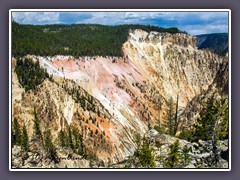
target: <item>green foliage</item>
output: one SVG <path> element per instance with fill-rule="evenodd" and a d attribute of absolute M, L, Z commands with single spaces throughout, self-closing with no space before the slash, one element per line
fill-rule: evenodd
<path fill-rule="evenodd" d="M 15 145 L 21 145 L 21 135 L 22 137 L 21 132 L 19 125 L 19 124 L 16 118 L 14 118 L 13 122 L 12 126 L 13 124 L 12 139 L 12 144 Z"/>
<path fill-rule="evenodd" d="M 164 163 L 164 167 L 167 168 L 175 168 L 179 166 L 180 164 L 181 159 L 182 159 L 181 150 L 178 139 L 177 141 L 176 141 L 172 144 L 170 146 L 170 151 L 167 158 L 165 159 Z"/>
<path fill-rule="evenodd" d="M 160 133 L 160 134 L 164 133 L 164 128 L 156 125 L 155 124 L 154 129 Z"/>
<path fill-rule="evenodd" d="M 221 120 L 220 124 L 219 125 L 219 140 L 223 140 L 228 139 L 228 129 L 229 131 L 228 126 L 229 128 L 228 121 L 229 114 L 228 109 L 228 105 L 225 101 L 227 100 L 221 100 L 221 104 L 222 104 L 221 108 L 221 112 L 220 116 L 222 117 Z"/>
<path fill-rule="evenodd" d="M 50 159 L 55 161 L 56 159 L 56 149 L 52 141 L 51 133 L 50 130 L 47 129 L 44 134 L 44 147 L 47 152 Z"/>
<path fill-rule="evenodd" d="M 59 144 L 60 142 L 61 147 L 65 147 L 66 144 L 65 139 L 66 138 L 65 135 L 64 131 L 61 130 L 63 129 L 61 129 L 58 135 L 59 139 Z"/>
<path fill-rule="evenodd" d="M 171 97 L 168 102 L 167 118 L 168 130 L 168 134 L 172 136 L 174 136 L 176 134 L 178 126 L 178 100 L 179 98 L 177 94 L 177 100 L 175 104 L 172 97 Z M 174 111 L 174 106 L 176 106 L 175 109 Z"/>
<path fill-rule="evenodd" d="M 154 156 L 152 152 L 152 150 L 149 145 L 149 143 L 144 137 L 142 145 L 136 150 L 135 154 L 136 158 L 137 156 L 141 165 L 141 167 L 150 168 L 152 168 L 156 166 L 154 160 Z"/>
<path fill-rule="evenodd" d="M 74 141 L 73 144 L 74 142 L 74 149 L 73 149 L 75 153 L 82 155 L 83 155 L 83 140 L 82 136 L 77 128 L 73 128 L 72 132 Z"/>
<path fill-rule="evenodd" d="M 190 147 L 184 146 L 182 150 L 183 165 L 184 167 L 188 165 L 190 163 L 191 159 L 191 157 L 189 153 L 190 151 Z"/>
<path fill-rule="evenodd" d="M 31 90 L 35 90 L 39 84 L 41 84 L 44 80 L 45 78 L 49 77 L 48 73 L 43 69 L 41 68 L 38 61 L 37 62 L 33 62 L 32 60 L 28 58 L 23 58 L 25 59 L 18 58 L 16 62 L 15 72 L 16 72 L 19 82 L 25 89 L 27 91 Z"/>
<path fill-rule="evenodd" d="M 174 135 L 174 105 L 173 100 L 171 97 L 168 103 L 169 108 L 167 112 L 168 124 L 168 131 L 169 135 Z"/>
<path fill-rule="evenodd" d="M 135 134 L 135 138 L 136 146 L 139 148 L 141 145 L 141 135 L 138 133 Z M 138 152 L 138 149 L 137 150 Z"/>
<path fill-rule="evenodd" d="M 29 140 L 27 130 L 25 124 L 23 125 L 22 130 L 21 132 L 21 130 L 18 122 L 16 118 L 15 117 L 13 121 L 12 138 L 12 144 L 15 145 L 22 146 L 22 148 L 26 151 L 30 150 L 29 149 Z"/>
<path fill-rule="evenodd" d="M 74 149 L 74 145 L 72 135 L 71 127 L 69 125 L 68 130 L 68 146 L 72 149 Z"/>
<path fill-rule="evenodd" d="M 194 140 L 197 141 L 200 139 L 207 141 L 208 140 L 212 140 L 213 136 L 215 140 L 224 139 L 228 138 L 228 104 L 226 99 L 215 100 L 212 96 L 206 103 L 204 107 L 200 113 L 198 120 L 197 118 L 197 122 L 195 125 L 195 130 L 193 134 Z"/>
<path fill-rule="evenodd" d="M 33 126 L 34 130 L 34 135 L 40 137 L 38 138 L 42 139 L 42 135 L 40 127 L 40 120 L 37 116 L 36 108 L 34 106 L 34 113 L 33 111 L 34 118 L 33 122 L 34 120 L 34 128 Z"/>
<path fill-rule="evenodd" d="M 28 54 L 38 55 L 45 56 L 51 56 L 61 54 L 61 55 L 86 56 L 100 55 L 101 56 L 122 56 L 122 44 L 127 40 L 128 36 L 128 30 L 141 29 L 148 32 L 153 31 L 175 33 L 184 33 L 175 28 L 162 28 L 154 26 L 134 25 L 128 25 L 108 26 L 93 24 L 86 24 L 64 25 L 21 25 L 16 23 L 12 23 L 12 39 L 13 41 L 12 46 L 13 56 L 22 56 Z"/>
<path fill-rule="evenodd" d="M 188 130 L 184 130 L 179 134 L 178 138 L 187 140 L 188 141 L 196 141 L 196 143 L 199 139 L 207 141 L 208 140 L 213 140 L 213 135 L 215 140 L 223 140 L 228 139 L 228 104 L 226 99 L 214 100 L 213 96 L 205 103 L 203 108 L 200 113 L 196 123 L 194 126 L 194 130 L 192 131 Z"/>
<path fill-rule="evenodd" d="M 225 56 L 229 51 L 227 47 L 226 49 L 219 53 L 220 56 Z"/>
<path fill-rule="evenodd" d="M 83 138 L 82 135 L 77 128 L 73 127 L 72 129 L 69 125 L 68 130 L 67 142 L 65 141 L 66 137 L 66 136 L 62 130 L 59 132 L 59 136 L 60 144 L 62 141 L 64 145 L 65 143 L 65 146 L 70 147 L 73 151 L 73 152 L 83 156 L 87 154 L 86 153 L 85 147 L 83 142 Z"/>
<path fill-rule="evenodd" d="M 191 131 L 189 130 L 183 130 L 178 136 L 179 139 L 183 139 L 191 142 L 193 141 L 193 135 Z"/>
<path fill-rule="evenodd" d="M 21 144 L 24 150 L 27 151 L 29 150 L 29 140 L 27 130 L 25 124 L 23 126 L 22 135 Z"/>

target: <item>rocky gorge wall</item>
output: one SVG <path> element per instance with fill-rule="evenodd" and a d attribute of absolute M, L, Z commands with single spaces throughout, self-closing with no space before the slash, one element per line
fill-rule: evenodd
<path fill-rule="evenodd" d="M 195 96 L 208 88 L 208 86 L 212 83 L 221 64 L 224 60 L 224 58 L 212 53 L 208 50 L 198 50 L 196 47 L 196 38 L 185 34 L 173 34 L 152 32 L 148 33 L 140 30 L 136 30 L 131 33 L 127 42 L 123 46 L 123 50 L 127 55 L 137 66 L 139 71 L 152 82 L 156 85 L 160 93 L 167 101 L 171 96 L 175 100 L 178 92 L 180 94 L 179 105 L 183 107 Z"/>
<path fill-rule="evenodd" d="M 97 157 L 105 163 L 116 163 L 133 154 L 136 147 L 136 138 L 137 134 L 143 136 L 150 126 L 151 128 L 160 121 L 164 123 L 167 118 L 168 101 L 171 97 L 175 102 L 179 94 L 179 109 L 183 111 L 189 102 L 195 97 L 208 90 L 210 85 L 214 83 L 218 77 L 217 75 L 226 59 L 215 54 L 207 50 L 198 50 L 196 46 L 196 39 L 186 34 L 175 34 L 152 32 L 148 33 L 141 30 L 129 31 L 129 38 L 123 45 L 122 50 L 125 56 L 121 57 L 103 57 L 99 56 L 91 57 L 83 57 L 75 58 L 71 56 L 62 56 L 46 57 L 28 56 L 39 60 L 41 66 L 47 70 L 49 74 L 53 75 L 53 81 L 46 80 L 39 86 L 37 90 L 24 93 L 15 76 L 16 76 L 12 70 L 13 78 L 13 117 L 17 118 L 20 124 L 26 123 L 30 138 L 33 137 L 33 107 L 36 107 L 37 113 L 42 122 L 41 129 L 49 127 L 55 144 L 58 145 L 58 134 L 61 129 L 67 130 L 67 126 L 72 126 L 77 127 L 82 135 L 88 151 L 97 155 Z M 188 124 L 192 123 L 191 119 L 180 121 Z M 84 106 L 80 102 L 84 101 Z M 229 74 L 225 73 L 224 77 Z M 221 82 L 221 78 L 217 81 Z"/>

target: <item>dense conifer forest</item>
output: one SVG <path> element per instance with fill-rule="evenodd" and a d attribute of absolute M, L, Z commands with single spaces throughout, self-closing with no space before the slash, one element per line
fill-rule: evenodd
<path fill-rule="evenodd" d="M 85 56 L 122 56 L 122 45 L 127 39 L 129 30 L 140 29 L 148 32 L 153 31 L 161 32 L 178 33 L 186 33 L 181 31 L 176 28 L 162 28 L 154 26 L 136 25 L 125 25 L 109 26 L 93 24 L 85 24 L 63 25 L 25 25 L 19 24 L 13 21 L 12 26 L 12 52 L 15 57 L 19 56 L 23 56 L 27 54 L 46 56 L 60 55 Z"/>

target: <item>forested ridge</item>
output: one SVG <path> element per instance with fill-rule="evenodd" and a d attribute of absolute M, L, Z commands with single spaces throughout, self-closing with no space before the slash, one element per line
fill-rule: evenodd
<path fill-rule="evenodd" d="M 163 28 L 154 26 L 136 25 L 124 25 L 110 26 L 94 24 L 55 25 L 25 25 L 19 24 L 13 21 L 12 24 L 12 52 L 13 56 L 23 56 L 27 54 L 37 55 L 44 56 L 63 55 L 82 56 L 122 56 L 122 45 L 127 39 L 129 30 L 140 29 L 148 32 L 153 31 L 161 32 L 178 33 L 186 33 L 181 31 L 176 28 Z"/>
<path fill-rule="evenodd" d="M 214 34 L 209 34 L 197 35 L 197 45 L 199 49 L 207 49 L 207 48 L 213 51 L 213 52 L 222 56 L 225 56 L 228 51 L 228 46 L 229 40 L 228 33 L 212 33 Z"/>

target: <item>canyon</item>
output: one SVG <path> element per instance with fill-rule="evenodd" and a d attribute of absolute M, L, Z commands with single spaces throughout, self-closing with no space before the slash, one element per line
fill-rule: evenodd
<path fill-rule="evenodd" d="M 46 78 L 35 90 L 25 91 L 19 82 L 15 70 L 17 58 L 12 57 L 12 118 L 16 118 L 20 126 L 26 125 L 28 134 L 30 138 L 30 152 L 41 155 L 43 150 L 35 144 L 41 145 L 34 137 L 34 111 L 38 112 L 37 116 L 40 121 L 40 128 L 43 133 L 46 128 L 50 130 L 53 143 L 57 148 L 58 157 L 68 157 L 64 153 L 74 154 L 71 150 L 61 149 L 59 142 L 59 130 L 68 133 L 68 127 L 75 127 L 82 136 L 86 151 L 99 162 L 99 166 L 106 167 L 123 161 L 132 156 L 137 148 L 136 140 L 139 134 L 142 137 L 157 125 L 163 126 L 167 125 L 170 98 L 176 105 L 178 101 L 178 122 L 176 134 L 180 134 L 182 130 L 189 129 L 196 122 L 200 111 L 203 107 L 202 103 L 213 94 L 217 98 L 228 98 L 228 55 L 220 56 L 206 49 L 199 50 L 196 45 L 196 37 L 181 33 L 173 34 L 153 31 L 149 32 L 138 29 L 129 31 L 128 39 L 122 46 L 123 56 L 83 56 L 79 57 L 62 55 L 45 56 L 28 55 L 24 58 L 29 58 L 38 63 L 52 78 Z M 90 163 L 83 158 L 82 163 L 68 164 L 68 168 L 90 167 Z M 38 166 L 50 167 L 51 160 L 47 165 L 43 162 Z M 64 162 L 56 167 L 65 167 Z M 81 158 L 80 156 L 75 154 L 75 156 Z M 15 145 L 14 150 L 18 149 Z"/>

